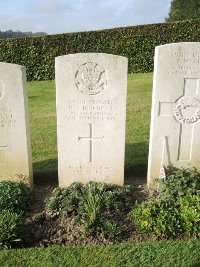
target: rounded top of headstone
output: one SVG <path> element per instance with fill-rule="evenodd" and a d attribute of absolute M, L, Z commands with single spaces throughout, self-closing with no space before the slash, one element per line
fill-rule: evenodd
<path fill-rule="evenodd" d="M 3 66 L 13 68 L 25 68 L 25 67 L 21 65 L 15 64 L 4 62 L 0 62 L 1 68 Z"/>
<path fill-rule="evenodd" d="M 169 43 L 162 45 L 157 46 L 155 47 L 156 51 L 158 48 L 159 50 L 163 48 L 164 50 L 164 48 L 168 48 L 173 47 L 171 48 L 182 47 L 188 47 L 188 48 L 192 46 L 200 46 L 200 42 L 180 42 L 176 43 Z"/>
<path fill-rule="evenodd" d="M 76 53 L 72 54 L 62 55 L 55 58 L 56 61 L 63 58 L 78 57 L 76 58 L 82 57 L 80 58 L 86 57 L 90 58 L 91 56 L 91 58 L 96 57 L 113 58 L 120 58 L 120 59 L 128 61 L 128 58 L 120 55 L 117 55 L 105 53 Z"/>

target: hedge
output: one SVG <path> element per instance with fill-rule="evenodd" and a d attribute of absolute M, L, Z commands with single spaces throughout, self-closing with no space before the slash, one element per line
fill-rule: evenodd
<path fill-rule="evenodd" d="M 143 25 L 131 27 L 117 28 L 107 30 L 84 32 L 60 34 L 56 35 L 51 35 L 40 37 L 36 37 L 9 39 L 4 39 L 0 40 L 0 61 L 18 64 L 26 66 L 27 70 L 27 76 L 28 80 L 50 80 L 54 79 L 54 60 L 56 56 L 73 53 L 100 52 L 120 55 L 128 57 L 129 61 L 129 73 L 138 72 L 149 72 L 153 71 L 153 59 L 155 46 L 175 42 L 186 42 L 191 41 L 196 42 L 200 41 L 200 20 L 191 20 L 187 21 L 184 21 L 172 23 L 166 23 Z"/>

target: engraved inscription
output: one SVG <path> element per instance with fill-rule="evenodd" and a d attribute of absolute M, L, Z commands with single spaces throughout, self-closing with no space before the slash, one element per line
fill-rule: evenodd
<path fill-rule="evenodd" d="M 2 80 L 0 78 L 0 100 L 3 98 L 5 90 L 4 84 Z"/>
<path fill-rule="evenodd" d="M 5 127 L 5 125 L 10 125 L 10 124 L 12 120 L 12 111 L 5 108 L 0 107 L 0 128 L 3 127 Z M 0 140 L 0 151 L 3 151 L 8 148 L 7 134 L 7 130 L 6 129 L 2 129 L 1 131 Z M 0 100 L 2 100 L 4 96 L 5 90 L 4 84 L 2 80 L 0 78 Z"/>
<path fill-rule="evenodd" d="M 107 99 L 88 99 L 90 100 L 82 99 L 83 100 L 79 99 L 79 100 L 75 99 L 71 99 L 67 104 L 66 115 L 67 119 L 72 120 L 92 120 L 93 122 L 100 121 L 114 121 L 119 114 L 118 115 L 119 112 L 116 105 L 113 102 L 113 100 Z"/>
<path fill-rule="evenodd" d="M 13 112 L 11 108 L 1 107 L 0 108 L 0 128 L 3 127 L 14 128 L 16 123 L 16 120 L 14 118 Z"/>
<path fill-rule="evenodd" d="M 198 122 L 200 119 L 200 109 L 197 109 L 197 106 L 200 102 L 198 98 L 196 97 L 188 96 L 184 96 L 180 98 L 177 106 L 175 107 L 174 112 L 174 116 L 177 121 L 182 124 L 188 124 Z M 192 108 L 195 107 L 196 107 L 196 109 L 195 113 L 191 116 L 184 116 L 183 113 L 184 109 Z"/>
<path fill-rule="evenodd" d="M 89 62 L 80 66 L 75 75 L 75 83 L 79 91 L 85 94 L 90 95 L 95 95 L 101 93 L 105 88 L 107 84 L 107 78 L 106 71 L 98 64 L 93 62 Z"/>
<path fill-rule="evenodd" d="M 92 162 L 93 162 L 93 141 L 101 141 L 99 140 L 103 141 L 104 140 L 104 136 L 102 137 L 93 137 L 93 124 L 91 123 L 89 123 L 90 130 L 90 134 L 89 137 L 78 137 L 78 141 L 83 140 L 89 141 L 89 155 L 90 153 L 89 159 L 89 163 Z"/>
<path fill-rule="evenodd" d="M 112 170 L 112 167 L 109 165 L 103 165 L 105 166 L 99 165 L 94 165 L 96 164 L 88 165 L 75 165 L 69 164 L 71 165 L 67 165 L 67 168 L 75 175 L 81 176 L 85 176 L 89 178 L 88 179 L 92 178 L 93 182 L 94 181 L 104 178 L 101 182 L 105 182 L 109 177 Z"/>
<path fill-rule="evenodd" d="M 170 65 L 170 69 L 168 70 L 168 74 L 175 76 L 180 75 L 186 76 L 187 75 L 200 75 L 200 53 L 195 53 L 191 52 L 191 53 L 178 52 L 174 52 L 171 57 L 172 61 Z"/>

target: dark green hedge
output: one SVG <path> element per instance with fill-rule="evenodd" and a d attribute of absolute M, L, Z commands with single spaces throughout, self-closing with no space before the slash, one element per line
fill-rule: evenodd
<path fill-rule="evenodd" d="M 37 37 L 9 39 L 0 40 L 0 61 L 8 62 L 26 66 L 28 80 L 45 80 L 54 79 L 54 59 L 56 56 L 73 53 L 88 52 L 101 52 L 126 56 L 129 60 L 129 73 L 134 72 L 149 72 L 153 71 L 153 58 L 155 46 L 167 43 L 177 42 L 200 41 L 200 20 L 195 20 L 191 21 L 185 21 L 173 23 L 154 24 L 131 27 L 117 28 L 108 30 L 85 32 L 50 35 L 42 37 Z"/>

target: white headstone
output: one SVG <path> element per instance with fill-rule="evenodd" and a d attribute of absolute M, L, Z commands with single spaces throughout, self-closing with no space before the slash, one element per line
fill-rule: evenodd
<path fill-rule="evenodd" d="M 155 52 L 154 72 L 153 93 L 152 104 L 151 127 L 149 152 L 148 173 L 148 185 L 155 188 L 156 184 L 155 178 L 160 178 L 163 166 L 172 165 L 176 167 L 193 167 L 200 168 L 200 43 L 174 43 L 156 47 Z"/>
<path fill-rule="evenodd" d="M 126 102 L 127 86 L 127 58 L 114 55 L 90 53 L 88 54 L 74 54 L 62 56 L 56 58 L 56 84 L 57 106 L 57 126 L 58 148 L 58 165 L 59 185 L 62 187 L 69 186 L 72 182 L 77 181 L 85 183 L 89 181 L 96 181 L 123 185 L 124 181 L 124 161 L 125 139 Z"/>
<path fill-rule="evenodd" d="M 28 124 L 28 120 L 27 97 L 25 85 L 26 81 L 26 77 L 25 68 L 21 66 L 7 63 L 0 63 L 0 180 L 18 180 L 17 175 L 21 175 L 25 176 L 29 178 L 30 184 L 32 184 L 32 170 L 31 149 L 29 131 Z"/>

